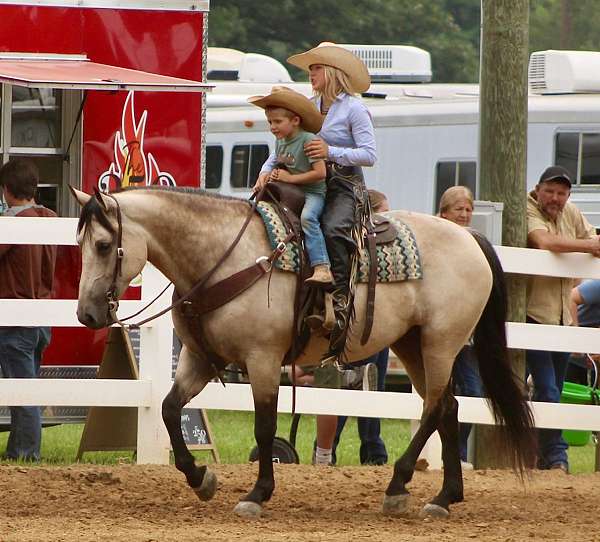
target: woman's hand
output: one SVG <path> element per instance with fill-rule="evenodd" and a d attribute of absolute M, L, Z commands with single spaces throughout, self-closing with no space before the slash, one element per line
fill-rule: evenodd
<path fill-rule="evenodd" d="M 260 174 L 253 188 L 253 193 L 257 193 L 261 191 L 268 181 L 271 174 L 271 172 L 266 172 L 268 173 L 264 173 Z"/>
<path fill-rule="evenodd" d="M 310 158 L 315 159 L 319 159 L 328 160 L 328 145 L 321 139 L 317 138 L 317 139 L 312 140 L 305 144 L 304 147 L 305 154 Z"/>

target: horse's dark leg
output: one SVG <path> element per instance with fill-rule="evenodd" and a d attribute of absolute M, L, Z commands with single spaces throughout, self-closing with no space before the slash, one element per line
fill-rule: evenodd
<path fill-rule="evenodd" d="M 402 515 L 407 510 L 409 493 L 405 485 L 412 479 L 417 459 L 427 441 L 438 425 L 440 406 L 430 409 L 425 409 L 422 416 L 420 426 L 403 455 L 395 463 L 393 476 L 385 493 L 383 508 L 384 513 L 395 515 Z M 421 331 L 419 327 L 413 328 L 391 347 L 395 354 L 402 359 L 410 379 L 417 392 L 423 397 L 425 396 L 425 376 L 421 351 Z"/>
<path fill-rule="evenodd" d="M 262 512 L 262 503 L 270 500 L 275 486 L 272 457 L 273 443 L 277 426 L 277 405 L 280 374 L 279 365 L 273 370 L 263 358 L 259 367 L 251 363 L 247 364 L 249 376 L 253 392 L 255 409 L 255 437 L 258 448 L 259 471 L 257 480 L 252 490 L 239 501 L 234 510 L 236 514 L 247 517 L 258 517 Z"/>
<path fill-rule="evenodd" d="M 441 401 L 441 414 L 437 428 L 442 442 L 442 455 L 444 470 L 443 486 L 440 492 L 423 510 L 424 515 L 428 515 L 436 517 L 446 517 L 449 512 L 449 504 L 463 501 L 463 482 L 459 451 L 458 420 L 458 403 L 448 387 Z"/>
<path fill-rule="evenodd" d="M 163 401 L 162 408 L 163 419 L 169 435 L 174 455 L 176 468 L 184 474 L 189 485 L 201 500 L 209 500 L 213 497 L 217 487 L 216 476 L 204 466 L 196 466 L 194 457 L 188 449 L 183 437 L 181 426 L 181 412 L 183 407 L 196 395 L 203 389 L 206 384 L 214 375 L 214 370 L 203 360 L 191 352 L 184 346 L 180 355 L 175 380 L 171 389 Z"/>
<path fill-rule="evenodd" d="M 383 512 L 392 515 L 399 515 L 405 513 L 407 508 L 409 493 L 405 485 L 412 479 L 415 468 L 416 462 L 423 448 L 432 434 L 436 429 L 439 417 L 440 407 L 438 406 L 432 411 L 424 411 L 419 428 L 415 434 L 405 452 L 395 463 L 393 476 L 385 492 Z"/>

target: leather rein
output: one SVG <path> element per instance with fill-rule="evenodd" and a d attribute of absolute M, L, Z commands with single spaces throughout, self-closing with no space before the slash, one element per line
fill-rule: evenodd
<path fill-rule="evenodd" d="M 144 311 L 150 306 L 171 286 L 171 282 L 151 301 L 137 312 L 123 319 L 118 318 L 117 313 L 119 302 L 117 296 L 117 281 L 122 274 L 122 262 L 125 253 L 122 244 L 123 229 L 121 208 L 117 199 L 111 194 L 102 194 L 111 198 L 116 203 L 117 231 L 117 239 L 116 258 L 111 285 L 106 293 L 109 313 L 114 322 L 126 328 L 136 328 L 157 318 L 185 303 L 192 304 L 191 298 L 202 292 L 201 301 L 195 303 L 195 311 L 197 316 L 207 313 L 229 302 L 251 286 L 266 274 L 271 272 L 273 265 L 286 250 L 286 246 L 295 236 L 293 232 L 289 233 L 283 241 L 279 243 L 269 256 L 261 256 L 257 258 L 254 264 L 204 289 L 207 282 L 228 258 L 243 236 L 256 209 L 257 202 L 261 199 L 264 189 L 252 201 L 249 212 L 240 230 L 233 241 L 212 268 L 203 275 L 186 294 L 180 297 L 163 310 L 134 324 L 124 323 Z M 99 190 L 95 194 L 105 209 Z"/>

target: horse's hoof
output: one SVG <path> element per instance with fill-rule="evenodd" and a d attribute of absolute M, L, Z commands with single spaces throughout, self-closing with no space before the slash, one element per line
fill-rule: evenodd
<path fill-rule="evenodd" d="M 198 488 L 192 488 L 193 490 L 201 501 L 208 501 L 213 498 L 216 492 L 217 488 L 217 478 L 215 474 L 211 471 L 207 469 L 205 472 L 202 483 Z"/>
<path fill-rule="evenodd" d="M 252 501 L 241 501 L 234 507 L 234 513 L 240 517 L 251 518 L 259 518 L 262 513 L 262 508 L 259 504 Z"/>
<path fill-rule="evenodd" d="M 407 493 L 403 494 L 395 495 L 392 496 L 384 495 L 382 512 L 386 515 L 397 516 L 406 514 L 408 508 L 408 504 L 410 495 Z"/>
<path fill-rule="evenodd" d="M 423 508 L 419 514 L 421 518 L 446 519 L 449 515 L 449 510 L 441 506 L 431 503 L 427 503 Z"/>

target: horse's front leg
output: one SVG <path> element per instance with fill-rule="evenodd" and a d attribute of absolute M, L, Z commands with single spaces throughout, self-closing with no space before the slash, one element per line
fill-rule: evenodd
<path fill-rule="evenodd" d="M 173 386 L 163 401 L 162 408 L 163 419 L 169 434 L 174 455 L 176 468 L 185 474 L 189 486 L 193 489 L 200 500 L 207 501 L 213 497 L 217 488 L 217 479 L 215 474 L 204 465 L 196 466 L 194 457 L 188 449 L 183 437 L 181 426 L 181 410 L 192 398 L 196 396 L 215 375 L 214 369 L 207 361 L 191 351 L 184 345 L 180 354 Z"/>
<path fill-rule="evenodd" d="M 275 487 L 272 456 L 273 444 L 277 426 L 277 404 L 280 379 L 280 361 L 274 361 L 270 362 L 263 357 L 258 363 L 247 363 L 248 372 L 253 394 L 255 410 L 255 437 L 259 451 L 258 455 L 259 467 L 258 477 L 253 489 L 241 499 L 234 509 L 236 514 L 246 517 L 259 517 L 262 512 L 262 504 L 270 499 Z"/>

